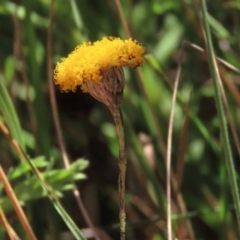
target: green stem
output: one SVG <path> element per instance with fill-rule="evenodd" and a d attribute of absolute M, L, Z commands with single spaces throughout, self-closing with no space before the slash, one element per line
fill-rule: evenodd
<path fill-rule="evenodd" d="M 220 80 L 219 76 L 218 69 L 215 58 L 214 53 L 209 25 L 207 21 L 207 9 L 205 0 L 201 0 L 201 6 L 202 10 L 204 27 L 206 35 L 207 42 L 207 46 L 210 68 L 214 84 L 216 104 L 220 121 L 220 126 L 222 137 L 223 146 L 224 154 L 226 161 L 228 176 L 233 197 L 237 217 L 238 227 L 240 231 L 240 200 L 237 182 L 237 178 L 233 161 L 231 148 L 229 140 L 228 132 L 227 123 L 222 102 L 222 99 L 219 84 L 219 80 Z"/>
<path fill-rule="evenodd" d="M 118 162 L 119 170 L 118 189 L 119 193 L 119 208 L 120 228 L 120 238 L 121 240 L 125 240 L 126 219 L 125 206 L 125 187 L 126 167 L 127 161 L 125 151 L 125 141 L 123 123 L 122 113 L 120 107 L 116 106 L 114 107 L 109 107 L 115 122 L 116 128 L 117 133 L 119 141 L 119 158 Z"/>

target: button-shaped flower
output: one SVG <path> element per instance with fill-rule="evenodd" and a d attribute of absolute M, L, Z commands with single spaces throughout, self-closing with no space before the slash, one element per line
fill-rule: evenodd
<path fill-rule="evenodd" d="M 62 58 L 60 63 L 57 63 L 54 78 L 55 84 L 59 85 L 61 90 L 66 92 L 71 91 L 75 91 L 78 86 L 85 92 L 88 92 L 96 98 L 108 105 L 112 101 L 116 101 L 116 99 L 106 99 L 101 98 L 110 92 L 110 95 L 122 95 L 124 84 L 124 79 L 122 67 L 127 66 L 134 68 L 138 67 L 145 61 L 144 57 L 145 49 L 142 45 L 132 39 L 122 40 L 120 38 L 104 37 L 101 41 L 97 41 L 93 43 L 89 42 L 86 42 L 76 48 L 73 52 L 69 54 L 67 58 Z M 121 101 L 119 96 L 117 101 Z M 117 83 L 120 86 L 116 86 Z M 105 92 L 101 92 L 104 90 L 105 88 Z M 108 97 L 112 98 L 112 96 Z"/>

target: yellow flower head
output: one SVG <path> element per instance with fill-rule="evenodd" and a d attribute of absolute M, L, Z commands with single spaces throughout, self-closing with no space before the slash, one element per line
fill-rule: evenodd
<path fill-rule="evenodd" d="M 143 46 L 136 41 L 130 39 L 126 40 L 122 40 L 119 38 L 110 38 L 104 37 L 101 41 L 97 41 L 93 43 L 89 42 L 85 42 L 81 45 L 77 46 L 75 50 L 69 54 L 67 58 L 62 58 L 60 63 L 57 64 L 54 74 L 54 78 L 55 84 L 60 85 L 61 90 L 66 92 L 70 91 L 75 91 L 78 85 L 84 92 L 88 91 L 86 81 L 92 80 L 98 82 L 102 80 L 101 70 L 112 67 L 118 67 L 129 66 L 135 68 L 141 65 L 145 60 L 143 56 L 145 50 Z"/>

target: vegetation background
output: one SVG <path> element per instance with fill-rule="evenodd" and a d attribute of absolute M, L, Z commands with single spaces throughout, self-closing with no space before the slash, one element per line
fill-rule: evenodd
<path fill-rule="evenodd" d="M 49 22 L 50 0 L 28 0 L 16 1 L 0 0 L 0 80 L 9 93 L 19 120 L 22 142 L 26 151 L 46 177 L 47 182 L 57 191 L 66 210 L 80 228 L 88 229 L 71 191 L 74 187 L 71 181 L 76 181 L 77 187 L 80 191 L 86 210 L 103 239 L 119 239 L 117 182 L 118 174 L 118 142 L 112 118 L 108 109 L 89 95 L 78 90 L 74 93 L 61 93 L 59 89 L 55 88 L 58 107 L 58 112 L 67 152 L 73 164 L 69 171 L 65 170 L 56 135 L 49 98 L 49 88 L 47 80 L 47 37 Z M 127 185 L 127 239 L 166 239 L 166 226 L 165 161 L 167 133 L 172 94 L 172 84 L 176 75 L 177 58 L 181 44 L 184 40 L 205 47 L 194 0 L 120 0 L 124 16 L 130 28 L 132 36 L 145 46 L 147 62 L 141 68 L 144 80 L 142 88 L 135 70 L 125 68 L 126 84 L 123 106 L 128 155 Z M 182 71 L 174 120 L 172 151 L 172 169 L 177 182 L 177 187 L 173 189 L 172 203 L 173 209 L 173 229 L 177 239 L 215 239 L 240 239 L 223 155 L 220 146 L 219 122 L 215 105 L 213 85 L 210 77 L 209 66 L 206 55 L 186 45 L 182 65 Z M 95 41 L 107 36 L 126 37 L 114 0 L 68 0 L 55 0 L 54 6 L 53 37 L 53 69 L 61 57 L 65 57 L 78 45 L 85 41 Z M 68 229 L 52 206 L 38 182 L 19 158 L 4 135 L 0 133 L 0 162 L 6 173 L 20 202 L 24 205 L 24 209 L 38 239 L 72 239 L 67 233 Z M 208 19 L 213 36 L 213 42 L 217 55 L 234 66 L 240 68 L 240 1 L 216 0 L 207 2 L 209 11 Z M 239 133 L 240 80 L 239 74 L 221 65 L 221 73 L 235 128 L 235 134 Z M 22 239 L 28 239 L 1 185 L 0 203 L 9 223 Z M 239 171 L 239 149 L 231 134 L 231 144 L 237 172 Z M 0 239 L 7 239 L 5 230 L 0 226 Z M 0 108 L 1 118 L 8 125 L 4 110 Z M 88 159 L 89 164 L 85 161 L 78 158 Z M 187 207 L 183 210 L 181 203 Z"/>

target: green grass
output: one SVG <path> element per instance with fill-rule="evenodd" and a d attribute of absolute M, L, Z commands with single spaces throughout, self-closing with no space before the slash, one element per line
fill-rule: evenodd
<path fill-rule="evenodd" d="M 197 239 L 236 239 L 240 237 L 238 220 L 240 214 L 237 188 L 238 182 L 239 163 L 238 144 L 233 134 L 239 135 L 239 74 L 219 62 L 218 66 L 229 108 L 223 107 L 213 58 L 214 54 L 239 69 L 240 35 L 239 27 L 240 19 L 238 2 L 208 1 L 208 13 L 203 14 L 204 24 L 200 23 L 195 6 L 192 1 L 142 0 L 135 1 L 120 0 L 125 19 L 131 30 L 131 35 L 145 46 L 147 51 L 146 57 L 147 61 L 141 68 L 143 79 L 143 86 L 135 70 L 125 68 L 126 85 L 122 107 L 123 110 L 128 164 L 127 169 L 126 201 L 127 223 L 127 239 L 167 239 L 166 222 L 166 150 L 168 129 L 173 87 L 177 69 L 177 61 L 181 43 L 185 40 L 204 48 L 209 52 L 209 56 L 185 45 L 176 105 L 174 113 L 172 144 L 172 170 L 175 177 L 182 176 L 182 180 L 179 193 L 176 187 L 172 186 L 172 218 L 173 236 L 179 239 L 186 239 L 189 235 Z M 55 88 L 58 107 L 56 111 L 61 125 L 64 146 L 70 159 L 70 169 L 65 169 L 58 141 L 49 100 L 50 92 L 47 80 L 47 39 L 50 5 L 49 1 L 43 0 L 35 1 L 25 0 L 17 7 L 12 1 L 0 1 L 0 120 L 9 130 L 11 134 L 42 174 L 46 183 L 50 185 L 58 200 L 53 202 L 64 212 L 65 222 L 53 207 L 39 181 L 13 147 L 9 138 L 0 132 L 0 161 L 38 239 L 45 239 L 47 234 L 53 239 L 59 240 L 63 233 L 71 230 L 80 236 L 88 225 L 79 208 L 71 191 L 75 188 L 74 181 L 81 194 L 85 209 L 98 231 L 100 239 L 119 239 L 117 176 L 118 143 L 114 125 L 110 112 L 105 106 L 79 90 L 74 93 L 61 93 L 59 89 Z M 61 57 L 65 57 L 78 45 L 87 40 L 94 41 L 106 36 L 114 36 L 126 38 L 125 30 L 118 16 L 118 12 L 114 1 L 72 1 L 67 2 L 55 1 L 53 14 L 52 49 L 52 70 Z M 22 240 L 27 238 L 1 185 L 0 202 L 10 224 Z M 6 239 L 6 231 L 0 226 L 0 239 Z M 89 161 L 89 167 L 85 161 L 75 160 L 83 157 Z M 183 128 L 185 120 L 189 120 L 187 130 Z M 186 141 L 186 150 L 182 151 L 182 141 Z M 203 37 L 203 30 L 207 34 L 206 43 Z M 40 205 L 43 210 L 36 209 Z"/>

